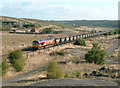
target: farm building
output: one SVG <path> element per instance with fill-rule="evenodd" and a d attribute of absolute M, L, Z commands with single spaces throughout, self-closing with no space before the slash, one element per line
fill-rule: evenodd
<path fill-rule="evenodd" d="M 25 33 L 25 29 L 16 29 L 18 30 L 14 30 L 14 32 L 21 32 Z"/>
<path fill-rule="evenodd" d="M 24 31 L 27 33 L 31 32 L 31 30 L 29 29 Z"/>

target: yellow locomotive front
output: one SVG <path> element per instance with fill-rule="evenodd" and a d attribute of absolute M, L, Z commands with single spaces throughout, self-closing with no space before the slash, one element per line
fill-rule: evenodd
<path fill-rule="evenodd" d="M 33 41 L 33 47 L 35 48 L 39 48 L 39 41 Z"/>

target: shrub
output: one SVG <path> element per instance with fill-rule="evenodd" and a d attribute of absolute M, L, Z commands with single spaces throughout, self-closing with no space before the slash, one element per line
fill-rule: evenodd
<path fill-rule="evenodd" d="M 112 35 L 117 34 L 118 34 L 118 31 L 111 31 L 109 32 L 104 34 L 104 36 Z"/>
<path fill-rule="evenodd" d="M 114 35 L 114 31 L 110 31 L 109 34 L 110 35 Z"/>
<path fill-rule="evenodd" d="M 81 80 L 81 74 L 78 70 L 77 72 L 72 72 L 71 77 L 72 78 L 80 78 Z"/>
<path fill-rule="evenodd" d="M 69 78 L 69 76 L 68 72 L 65 72 L 65 73 L 64 77 L 67 78 Z"/>
<path fill-rule="evenodd" d="M 100 49 L 101 47 L 96 43 L 94 43 L 93 46 L 94 47 L 90 50 L 88 52 L 85 56 L 85 60 L 90 63 L 94 63 L 93 62 L 96 64 L 104 64 L 105 62 L 105 58 L 106 52 L 105 51 Z"/>
<path fill-rule="evenodd" d="M 118 36 L 118 39 L 120 39 L 120 36 Z"/>
<path fill-rule="evenodd" d="M 92 30 L 91 33 L 96 33 L 96 30 Z"/>
<path fill-rule="evenodd" d="M 118 34 L 118 31 L 116 30 L 115 29 L 114 34 Z"/>
<path fill-rule="evenodd" d="M 60 79 L 64 78 L 64 75 L 62 70 L 61 70 L 56 62 L 52 60 L 52 61 L 49 62 L 47 70 L 47 78 L 52 79 Z"/>
<path fill-rule="evenodd" d="M 79 38 L 79 39 L 76 40 L 74 44 L 77 45 L 86 46 L 86 43 L 84 39 Z"/>
<path fill-rule="evenodd" d="M 81 78 L 81 73 L 80 72 L 76 72 L 76 74 L 75 74 L 77 78 Z"/>
<path fill-rule="evenodd" d="M 9 53 L 9 59 L 11 63 L 15 69 L 17 72 L 18 70 L 18 72 L 23 70 L 25 62 L 25 59 L 23 58 L 21 50 L 16 50 Z"/>
<path fill-rule="evenodd" d="M 52 28 L 47 28 L 43 29 L 41 33 L 45 34 L 49 34 L 54 32 L 53 31 Z"/>
<path fill-rule="evenodd" d="M 104 37 L 105 35 L 106 37 L 110 34 L 108 33 L 104 33 Z"/>
<path fill-rule="evenodd" d="M 4 61 L 3 59 L 2 66 L 2 74 L 3 76 L 7 73 L 9 66 L 7 63 L 6 58 Z"/>
<path fill-rule="evenodd" d="M 22 71 L 24 67 L 24 63 L 23 59 L 15 59 L 17 60 L 13 60 L 15 61 L 14 65 L 13 65 L 15 69 L 17 72 Z"/>
<path fill-rule="evenodd" d="M 118 34 L 120 34 L 120 30 L 119 29 Z"/>

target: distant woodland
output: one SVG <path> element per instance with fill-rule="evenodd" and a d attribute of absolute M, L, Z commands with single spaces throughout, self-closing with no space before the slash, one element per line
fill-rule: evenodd
<path fill-rule="evenodd" d="M 73 25 L 77 27 L 84 26 L 95 27 L 99 27 L 112 28 L 117 28 L 118 26 L 118 21 L 116 20 L 75 20 L 71 21 L 53 21 L 56 22 L 64 24 Z"/>

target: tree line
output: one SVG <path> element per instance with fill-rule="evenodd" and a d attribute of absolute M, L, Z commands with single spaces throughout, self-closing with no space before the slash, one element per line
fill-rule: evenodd
<path fill-rule="evenodd" d="M 112 28 L 118 28 L 119 26 L 118 25 L 118 21 L 116 20 L 111 21 L 109 20 L 75 20 L 73 21 L 54 21 L 56 22 L 64 24 L 73 25 L 77 27 L 84 26 L 95 27 L 99 27 Z"/>

